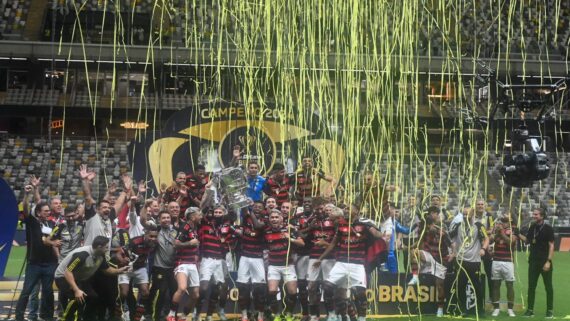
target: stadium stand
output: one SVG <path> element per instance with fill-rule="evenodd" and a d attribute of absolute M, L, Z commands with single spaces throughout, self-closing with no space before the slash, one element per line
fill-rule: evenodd
<path fill-rule="evenodd" d="M 18 0 L 0 0 L 0 14 L 2 15 L 0 21 L 0 38 L 16 40 L 21 39 L 25 28 L 29 9 L 31 1 L 29 0 L 24 1 Z"/>
<path fill-rule="evenodd" d="M 20 198 L 25 181 L 29 175 L 33 174 L 44 179 L 42 186 L 42 199 L 57 195 L 61 196 L 63 204 L 75 204 L 78 199 L 82 199 L 83 195 L 81 188 L 81 183 L 75 172 L 81 164 L 87 164 L 101 175 L 95 183 L 99 188 L 99 193 L 104 193 L 108 183 L 119 179 L 120 175 L 129 171 L 127 161 L 127 144 L 121 141 L 97 142 L 95 140 L 65 139 L 61 141 L 54 140 L 51 144 L 40 138 L 2 137 L 0 148 L 0 166 L 4 171 L 4 177 L 9 184 L 13 186 L 16 197 Z"/>
<path fill-rule="evenodd" d="M 570 3 L 550 0 L 546 1 L 538 1 L 523 5 L 511 1 L 512 10 L 499 10 L 500 3 L 483 1 L 465 2 L 465 6 L 461 10 L 459 22 L 461 26 L 461 46 L 462 52 L 473 52 L 478 46 L 481 57 L 497 57 L 500 51 L 503 55 L 507 52 L 520 56 L 524 52 L 545 57 L 548 55 L 549 59 L 563 59 L 567 53 L 567 45 L 570 35 Z M 432 48 L 432 54 L 437 56 L 443 54 L 442 48 L 450 46 L 449 50 L 456 50 L 457 44 L 450 43 L 443 38 L 440 32 L 434 31 L 430 35 L 426 29 L 422 29 L 421 38 L 425 41 L 429 39 L 429 45 L 424 44 L 423 49 L 426 54 L 428 48 Z M 432 16 L 423 16 L 424 19 L 432 19 Z"/>
<path fill-rule="evenodd" d="M 1 77 L 0 104 L 9 113 L 15 111 L 13 119 L 5 120 L 4 129 L 13 129 L 7 123 L 31 119 L 27 110 L 36 110 L 44 133 L 46 119 L 52 120 L 52 112 L 67 106 L 87 114 L 92 107 L 140 109 L 139 114 L 152 110 L 166 111 L 154 125 L 158 126 L 173 111 L 189 107 L 206 97 L 227 98 L 209 93 L 208 71 L 197 69 L 216 65 L 184 58 L 168 61 L 167 55 L 156 55 L 152 75 L 146 68 L 148 60 L 111 61 L 95 57 L 95 49 L 111 47 L 119 42 L 129 50 L 145 48 L 155 39 L 154 44 L 169 50 L 187 49 L 202 46 L 208 50 L 222 36 L 235 43 L 232 33 L 238 24 L 232 10 L 250 10 L 232 3 L 223 13 L 218 2 L 204 1 L 170 0 L 159 4 L 152 0 L 61 0 L 43 1 L 44 10 L 34 10 L 32 0 L 0 0 L 0 40 L 44 40 L 35 44 L 53 48 L 58 41 L 81 45 L 88 44 L 85 56 L 80 59 L 48 57 L 17 57 L 9 53 L 4 54 L 5 70 Z M 540 66 L 540 82 L 545 78 L 541 62 L 551 60 L 562 63 L 567 60 L 570 40 L 570 1 L 545 0 L 541 1 L 466 1 L 453 8 L 443 7 L 440 1 L 431 1 L 432 10 L 420 10 L 418 25 L 430 25 L 430 28 L 418 28 L 418 55 L 445 59 L 457 54 L 457 58 L 500 58 L 529 61 Z M 476 151 L 477 165 L 466 164 L 464 156 L 454 154 L 473 152 L 460 147 L 458 152 L 448 141 L 438 147 L 428 146 L 426 154 L 413 156 L 426 162 L 397 159 L 386 155 L 380 159 L 380 177 L 400 188 L 395 197 L 402 205 L 409 196 L 418 196 L 423 206 L 428 204 L 430 195 L 441 195 L 446 209 L 453 215 L 476 196 L 486 199 L 488 212 L 499 213 L 510 207 L 526 225 L 529 221 L 530 212 L 538 207 L 546 208 L 551 224 L 556 227 L 570 227 L 570 216 L 564 210 L 570 206 L 570 186 L 568 182 L 568 153 L 549 153 L 552 170 L 549 177 L 527 188 L 512 188 L 505 185 L 498 170 L 503 166 L 500 155 Z M 109 141 L 77 136 L 68 138 L 55 131 L 53 140 L 0 134 L 0 174 L 11 185 L 18 200 L 22 199 L 24 186 L 30 174 L 41 177 L 41 198 L 61 197 L 64 206 L 79 203 L 84 197 L 77 171 L 81 164 L 86 164 L 97 173 L 93 188 L 96 198 L 103 196 L 108 185 L 130 171 L 132 165 L 127 160 L 128 133 L 115 131 Z M 455 86 L 460 80 L 434 81 L 431 74 L 422 71 L 419 95 L 416 88 L 409 91 L 407 101 L 420 100 L 406 105 L 408 113 L 419 118 L 440 121 L 442 128 L 428 128 L 443 131 L 447 124 L 458 120 L 472 125 L 489 114 L 490 104 L 461 95 Z M 60 86 L 41 78 L 42 73 L 57 69 L 57 65 L 73 78 L 73 85 Z M 12 291 L 19 293 L 20 286 L 11 281 L 0 285 L 0 302 L 13 300 Z M 327 30 L 328 35 L 319 35 L 316 45 L 334 52 L 343 46 L 333 45 L 330 36 L 339 30 Z M 569 120 L 568 101 L 551 111 L 554 119 Z M 228 78 L 219 87 L 221 92 L 233 90 L 232 73 L 222 74 L 216 76 Z M 268 45 L 262 37 L 253 37 L 246 50 Z M 12 70 L 28 74 L 15 86 L 12 82 Z M 483 167 L 484 176 L 473 175 L 471 166 Z M 389 25 L 395 23 L 399 16 L 387 10 Z M 559 249 L 569 249 L 570 245 L 566 237 Z M 455 39 L 447 39 L 440 26 L 450 35 L 460 35 Z M 463 91 L 477 94 L 481 88 L 467 88 Z M 434 14 L 444 10 L 452 12 L 449 16 Z M 66 123 L 77 115 L 64 114 Z M 83 28 L 82 32 L 75 31 L 78 20 Z M 10 65 L 16 58 L 27 63 Z M 97 73 L 82 71 L 97 66 Z M 178 66 L 187 65 L 187 70 L 178 72 Z M 476 189 L 478 196 L 464 191 Z M 121 76 L 115 76 L 115 68 L 120 69 Z M 59 108 L 30 108 L 36 106 L 47 106 Z M 376 33 L 376 37 L 395 37 Z M 109 78 L 109 69 L 113 67 L 113 76 Z M 453 93 L 447 92 L 447 85 L 453 88 Z M 370 90 L 364 81 L 363 91 Z M 49 110 L 49 117 L 40 113 Z M 306 26 L 298 25 L 305 32 Z"/>
<path fill-rule="evenodd" d="M 536 2 L 522 6 L 512 2 L 510 10 L 499 10 L 498 3 L 485 1 L 465 2 L 462 7 L 456 9 L 457 23 L 462 25 L 459 39 L 447 39 L 442 31 L 435 28 L 421 28 L 419 36 L 419 55 L 443 56 L 449 51 L 454 52 L 459 49 L 464 53 L 477 51 L 477 57 L 495 57 L 508 54 L 513 58 L 522 57 L 521 53 L 531 54 L 531 59 L 540 57 L 556 60 L 563 60 L 567 53 L 567 44 L 570 38 L 570 2 L 550 0 Z M 204 42 L 217 39 L 221 34 L 219 28 L 224 29 L 224 34 L 232 35 L 235 24 L 234 15 L 229 13 L 221 15 L 218 3 L 204 2 L 171 1 L 159 9 L 164 11 L 162 23 L 151 23 L 154 5 L 152 0 L 122 0 L 119 6 L 96 0 L 82 1 L 57 0 L 49 6 L 57 13 L 58 28 L 67 23 L 73 23 L 76 17 L 85 22 L 87 28 L 85 42 L 99 43 L 98 31 L 103 31 L 103 39 L 109 38 L 105 34 L 115 32 L 110 24 L 106 26 L 102 25 L 103 11 L 112 14 L 107 19 L 123 25 L 123 30 L 130 34 L 134 44 L 145 44 L 149 40 L 145 37 L 152 31 L 155 38 L 160 35 L 163 42 L 177 46 L 191 45 L 194 40 Z M 5 28 L 11 30 L 21 30 L 25 27 L 26 6 L 30 3 L 4 0 L 8 5 L 17 6 L 4 14 L 10 17 Z M 428 25 L 431 20 L 438 19 L 430 14 L 422 13 L 420 25 Z M 46 27 L 52 25 L 48 16 Z M 389 21 L 394 20 L 393 16 L 387 16 Z M 64 29 L 64 39 L 69 36 Z M 221 22 L 222 17 L 227 17 Z M 325 36 L 322 41 L 327 41 Z"/>

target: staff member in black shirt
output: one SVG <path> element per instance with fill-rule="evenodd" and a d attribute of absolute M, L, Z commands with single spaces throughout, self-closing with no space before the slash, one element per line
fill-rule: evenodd
<path fill-rule="evenodd" d="M 30 213 L 29 206 L 32 197 L 33 187 L 28 185 L 24 188 L 26 193 L 23 202 L 23 210 L 24 222 L 26 225 L 26 235 L 28 244 L 27 263 L 23 288 L 18 301 L 15 314 L 16 321 L 23 321 L 30 294 L 36 285 L 41 281 L 42 287 L 42 295 L 40 313 L 40 317 L 45 320 L 53 320 L 54 308 L 54 294 L 52 286 L 54 279 L 54 273 L 58 262 L 56 254 L 52 246 L 44 243 L 44 238 L 49 236 L 54 226 L 53 222 L 48 220 L 50 213 L 50 209 L 48 203 L 38 203 L 35 208 L 33 215 Z"/>
<path fill-rule="evenodd" d="M 553 228 L 544 222 L 546 214 L 545 209 L 540 208 L 533 210 L 532 217 L 534 222 L 529 229 L 526 236 L 518 235 L 521 240 L 530 244 L 529 253 L 529 264 L 528 279 L 529 283 L 528 288 L 528 308 L 524 316 L 529 317 L 534 316 L 535 292 L 539 276 L 542 275 L 547 296 L 547 307 L 546 318 L 553 318 L 553 297 L 552 274 L 553 269 L 552 260 L 554 252 L 554 235 Z"/>

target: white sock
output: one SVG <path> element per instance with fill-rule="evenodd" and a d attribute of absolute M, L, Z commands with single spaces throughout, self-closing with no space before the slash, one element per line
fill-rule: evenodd
<path fill-rule="evenodd" d="M 242 317 L 247 317 L 247 310 L 242 310 L 241 315 L 242 313 Z"/>
<path fill-rule="evenodd" d="M 176 316 L 176 311 L 172 310 L 171 309 L 168 315 L 169 316 Z"/>

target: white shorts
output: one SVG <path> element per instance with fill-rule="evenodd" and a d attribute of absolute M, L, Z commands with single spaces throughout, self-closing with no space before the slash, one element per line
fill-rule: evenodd
<path fill-rule="evenodd" d="M 276 281 L 283 280 L 285 284 L 286 283 L 292 281 L 296 281 L 297 279 L 295 268 L 293 265 L 283 266 L 277 266 L 269 265 L 268 270 L 267 276 L 267 280 L 278 280 Z"/>
<path fill-rule="evenodd" d="M 429 274 L 435 276 L 436 278 L 444 280 L 446 275 L 447 269 L 445 266 L 437 262 L 429 252 L 420 249 L 420 255 L 422 255 L 425 261 L 421 261 L 419 264 L 420 270 L 419 268 L 419 273 L 425 274 Z"/>
<path fill-rule="evenodd" d="M 146 267 L 141 267 L 131 272 L 120 274 L 118 276 L 118 284 L 130 284 L 131 280 L 133 280 L 136 285 L 144 284 L 148 284 L 149 283 L 148 272 Z"/>
<path fill-rule="evenodd" d="M 326 280 L 342 288 L 348 289 L 352 287 L 365 287 L 365 289 L 367 285 L 366 280 L 366 275 L 364 265 L 360 264 L 349 263 L 341 262 L 336 262 L 331 270 L 327 279 Z"/>
<path fill-rule="evenodd" d="M 307 254 L 307 256 L 299 256 L 297 257 L 296 266 L 297 278 L 300 280 L 307 280 L 309 268 L 309 264 L 310 258 Z"/>
<path fill-rule="evenodd" d="M 176 267 L 174 271 L 175 275 L 179 273 L 185 274 L 187 276 L 188 280 L 188 286 L 191 287 L 198 287 L 200 282 L 199 273 L 196 264 L 181 264 Z"/>
<path fill-rule="evenodd" d="M 311 282 L 313 281 L 324 280 L 328 279 L 331 271 L 335 264 L 335 259 L 328 259 L 322 260 L 321 265 L 317 268 L 313 267 L 314 263 L 318 261 L 317 259 L 310 259 L 309 264 L 307 280 Z"/>
<path fill-rule="evenodd" d="M 209 281 L 213 276 L 215 283 L 225 283 L 225 272 L 227 271 L 227 267 L 225 261 L 226 260 L 210 258 L 206 257 L 201 259 L 199 270 L 200 277 L 200 281 Z"/>
<path fill-rule="evenodd" d="M 246 284 L 250 282 L 253 283 L 266 283 L 265 274 L 265 270 L 263 258 L 254 258 L 242 256 L 239 262 L 237 277 L 237 282 Z"/>
<path fill-rule="evenodd" d="M 494 280 L 515 281 L 514 269 L 514 265 L 513 262 L 497 261 L 493 261 L 492 264 L 492 268 L 491 279 Z"/>

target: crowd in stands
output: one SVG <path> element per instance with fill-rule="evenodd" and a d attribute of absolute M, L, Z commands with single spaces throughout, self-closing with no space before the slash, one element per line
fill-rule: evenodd
<path fill-rule="evenodd" d="M 2 0 L 0 3 L 0 40 L 5 39 L 11 39 L 15 38 L 18 39 L 22 34 L 26 25 L 27 17 L 31 0 L 21 1 L 23 0 Z"/>
<path fill-rule="evenodd" d="M 531 5 L 519 5 L 515 3 L 502 4 L 493 2 L 467 1 L 455 9 L 453 19 L 460 27 L 458 39 L 451 39 L 439 28 L 422 28 L 418 35 L 419 55 L 443 56 L 448 51 L 456 51 L 460 45 L 462 52 L 478 52 L 478 57 L 496 57 L 500 53 L 541 55 L 550 59 L 562 59 L 566 56 L 567 43 L 570 38 L 570 4 L 564 1 L 549 0 L 536 2 Z M 225 33 L 233 34 L 236 23 L 234 15 L 222 13 L 218 4 L 202 2 L 170 1 L 160 10 L 165 10 L 165 19 L 161 28 L 138 25 L 131 30 L 134 44 L 147 44 L 149 33 L 160 34 L 164 41 L 184 45 L 197 39 L 203 41 L 214 39 L 222 34 L 218 28 L 225 28 Z M 79 12 L 102 12 L 117 13 L 122 12 L 146 17 L 145 22 L 154 10 L 154 4 L 151 0 L 107 2 L 94 0 L 83 1 L 53 0 L 48 7 L 61 15 Z M 0 36 L 9 39 L 22 37 L 31 1 L 11 0 L 2 0 L 0 7 L 4 19 L 0 20 Z M 435 6 L 418 15 L 420 25 L 438 23 L 436 13 L 439 8 Z M 87 42 L 97 42 L 99 37 L 87 37 Z M 387 12 L 387 17 L 391 22 L 398 18 Z M 227 17 L 227 21 L 222 21 L 223 17 Z"/>

